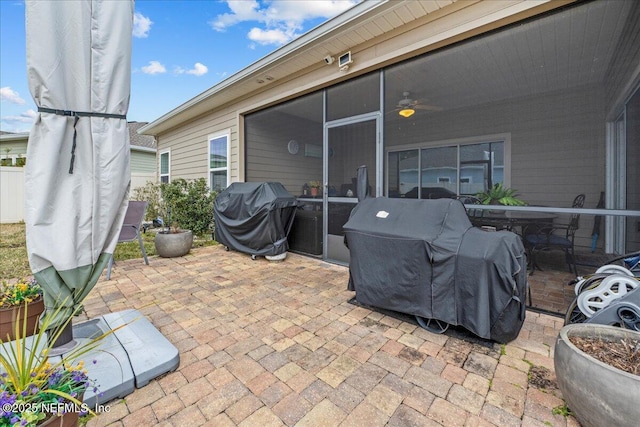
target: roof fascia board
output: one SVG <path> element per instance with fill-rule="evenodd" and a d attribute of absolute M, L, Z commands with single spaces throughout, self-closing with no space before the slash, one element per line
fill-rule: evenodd
<path fill-rule="evenodd" d="M 14 141 L 18 141 L 27 140 L 29 136 L 29 133 L 17 133 L 13 134 L 4 134 L 0 135 L 0 141 L 5 142 Z"/>
<path fill-rule="evenodd" d="M 134 145 L 130 145 L 131 152 L 132 151 L 144 152 L 149 153 L 157 153 L 157 149 L 148 147 L 138 146 Z"/>

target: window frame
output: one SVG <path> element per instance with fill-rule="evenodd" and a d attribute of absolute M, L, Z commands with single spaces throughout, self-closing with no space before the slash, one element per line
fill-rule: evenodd
<path fill-rule="evenodd" d="M 457 194 L 460 194 L 461 173 L 460 168 L 461 164 L 460 159 L 460 150 L 462 146 L 474 145 L 493 142 L 503 142 L 504 157 L 503 184 L 508 187 L 511 185 L 511 133 L 501 133 L 499 134 L 484 135 L 438 141 L 427 141 L 420 143 L 397 145 L 386 147 L 384 159 L 385 165 L 385 194 L 389 195 L 389 169 L 388 162 L 390 153 L 413 150 L 418 150 L 418 161 L 420 165 L 421 160 L 422 150 L 426 149 L 448 147 L 456 147 L 458 159 L 457 162 Z M 423 185 L 420 180 L 419 187 Z"/>
<path fill-rule="evenodd" d="M 231 132 L 229 128 L 223 131 L 210 134 L 207 137 L 207 180 L 209 188 L 214 192 L 214 189 L 211 180 L 211 173 L 214 172 L 226 171 L 226 184 L 225 188 L 230 185 L 231 176 L 230 159 L 231 149 L 230 144 L 231 140 L 230 136 Z M 226 166 L 223 167 L 211 168 L 211 141 L 221 138 L 226 138 Z"/>
<path fill-rule="evenodd" d="M 167 184 L 171 179 L 170 174 L 171 176 L 171 153 L 170 149 L 168 149 L 163 151 L 159 152 L 158 161 L 159 162 L 158 167 L 158 179 L 160 183 L 164 183 L 162 179 L 165 175 L 167 178 Z M 162 171 L 162 156 L 166 154 L 167 156 L 167 172 L 163 174 Z"/>

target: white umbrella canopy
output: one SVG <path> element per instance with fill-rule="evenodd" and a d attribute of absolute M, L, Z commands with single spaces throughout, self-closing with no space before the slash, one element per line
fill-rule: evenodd
<path fill-rule="evenodd" d="M 115 247 L 126 209 L 130 182 L 130 148 L 126 116 L 129 104 L 131 65 L 131 43 L 134 5 L 132 0 L 125 1 L 91 0 L 75 1 L 26 0 L 26 35 L 28 80 L 31 94 L 39 111 L 29 137 L 25 175 L 27 248 L 32 272 L 44 290 L 46 310 L 54 310 L 63 305 L 56 326 L 65 322 L 97 282 Z"/>

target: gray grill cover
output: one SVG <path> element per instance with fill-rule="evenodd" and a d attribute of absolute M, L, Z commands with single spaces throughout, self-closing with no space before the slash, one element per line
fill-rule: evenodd
<path fill-rule="evenodd" d="M 279 183 L 258 183 L 254 182 L 242 183 L 235 182 L 216 196 L 214 207 L 215 231 L 215 239 L 220 243 L 230 248 L 253 255 L 272 256 L 284 253 L 288 250 L 287 237 L 294 219 L 297 200 Z"/>
<path fill-rule="evenodd" d="M 472 227 L 461 201 L 448 199 L 426 200 L 381 198 L 366 199 L 357 205 L 344 228 L 350 253 L 350 270 L 349 289 L 356 292 L 356 298 L 360 303 L 462 326 L 480 337 L 507 343 L 518 335 L 525 317 L 526 261 L 521 238 L 510 232 L 489 232 Z"/>

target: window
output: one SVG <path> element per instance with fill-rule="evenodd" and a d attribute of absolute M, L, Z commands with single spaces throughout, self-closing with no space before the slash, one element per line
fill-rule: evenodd
<path fill-rule="evenodd" d="M 160 183 L 168 183 L 170 179 L 169 180 L 170 168 L 170 151 L 160 152 Z"/>
<path fill-rule="evenodd" d="M 441 197 L 457 194 L 475 194 L 486 190 L 495 183 L 504 182 L 504 140 L 471 144 L 458 144 L 445 146 L 424 148 L 418 147 L 414 148 L 388 152 L 388 197 L 423 198 L 430 198 Z M 421 166 L 418 174 L 418 165 Z"/>
<path fill-rule="evenodd" d="M 219 192 L 224 189 L 229 185 L 229 167 L 228 163 L 229 153 L 229 137 L 228 133 L 220 135 L 213 135 L 209 137 L 209 186 L 212 191 Z"/>

